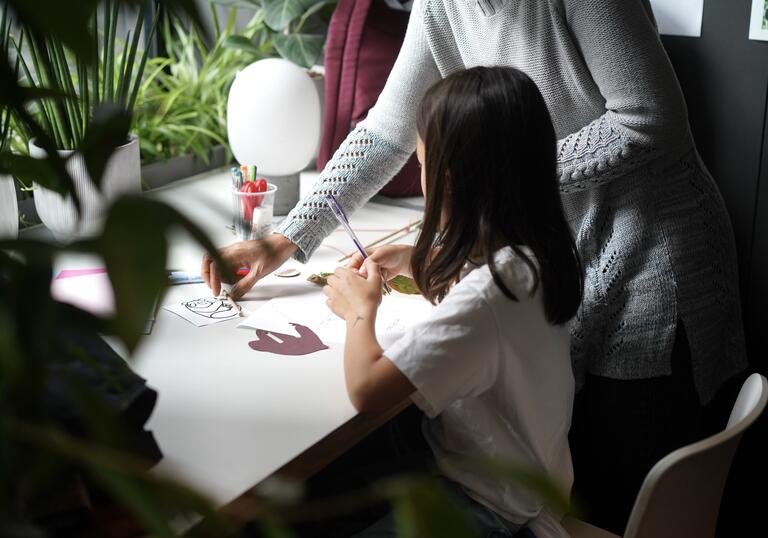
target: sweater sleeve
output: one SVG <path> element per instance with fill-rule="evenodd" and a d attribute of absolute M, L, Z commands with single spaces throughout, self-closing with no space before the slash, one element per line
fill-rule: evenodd
<path fill-rule="evenodd" d="M 416 143 L 415 116 L 424 93 L 440 76 L 425 35 L 422 2 L 417 0 L 412 9 L 404 42 L 383 90 L 367 117 L 352 130 L 322 171 L 310 193 L 287 216 L 276 231 L 286 237 L 299 247 L 294 257 L 301 262 L 306 262 L 323 240 L 336 227 L 337 222 L 324 200 L 323 196 L 331 192 L 348 214 L 355 211 L 367 201 L 400 170 L 414 150 Z"/>
<path fill-rule="evenodd" d="M 566 21 L 587 66 L 605 101 L 605 113 L 577 131 L 558 141 L 558 171 L 562 193 L 574 192 L 605 183 L 632 171 L 684 140 L 688 131 L 686 106 L 674 71 L 660 40 L 648 0 L 563 0 Z"/>

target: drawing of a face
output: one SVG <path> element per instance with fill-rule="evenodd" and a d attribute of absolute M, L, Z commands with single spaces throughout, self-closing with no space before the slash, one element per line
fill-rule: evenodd
<path fill-rule="evenodd" d="M 203 317 L 214 319 L 223 319 L 235 317 L 237 314 L 230 303 L 225 300 L 210 297 L 208 298 L 202 298 L 182 303 L 186 308 L 192 312 Z"/>

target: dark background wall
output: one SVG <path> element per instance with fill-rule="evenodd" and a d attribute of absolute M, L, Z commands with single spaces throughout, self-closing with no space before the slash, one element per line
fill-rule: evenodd
<path fill-rule="evenodd" d="M 763 165 L 766 124 L 766 97 L 768 89 L 768 42 L 752 41 L 747 39 L 751 0 L 706 0 L 701 38 L 663 36 L 663 41 L 679 77 L 688 104 L 690 121 L 700 153 L 718 183 L 728 208 L 733 223 L 739 258 L 742 295 L 751 359 L 754 365 L 764 368 L 768 365 L 765 350 L 768 343 L 768 331 L 762 329 L 763 322 L 768 321 L 761 304 L 768 303 L 768 292 L 765 275 L 768 271 L 768 236 L 768 216 L 765 199 L 758 203 L 762 186 L 762 198 L 768 197 L 768 168 Z"/>
<path fill-rule="evenodd" d="M 741 292 L 751 370 L 768 374 L 768 125 L 766 118 L 768 87 L 768 42 L 747 40 L 752 0 L 705 0 L 701 38 L 663 36 L 662 40 L 677 72 L 688 104 L 690 121 L 700 153 L 719 185 L 732 219 L 739 258 Z M 762 438 L 768 435 L 768 418 L 764 417 L 754 430 L 745 436 L 733 465 L 722 507 L 718 536 L 750 536 L 763 527 L 764 494 L 751 494 L 768 481 L 768 443 Z"/>

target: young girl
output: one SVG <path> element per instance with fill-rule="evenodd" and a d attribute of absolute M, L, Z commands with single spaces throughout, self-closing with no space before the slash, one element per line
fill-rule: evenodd
<path fill-rule="evenodd" d="M 387 409 L 409 396 L 428 418 L 422 427 L 439 469 L 480 535 L 497 532 L 510 537 L 539 515 L 543 504 L 517 485 L 474 474 L 454 464 L 458 458 L 481 456 L 515 461 L 543 471 L 569 491 L 573 477 L 568 440 L 574 388 L 566 323 L 576 312 L 582 297 L 582 277 L 577 252 L 563 213 L 555 173 L 555 134 L 544 100 L 532 80 L 520 71 L 505 67 L 477 67 L 451 75 L 433 86 L 422 101 L 418 119 L 418 155 L 422 168 L 422 186 L 426 200 L 423 228 L 415 246 L 390 246 L 376 249 L 362 266 L 360 257 L 330 277 L 325 291 L 329 307 L 348 323 L 344 362 L 347 388 L 352 402 L 362 414 Z M 381 299 L 382 277 L 411 274 L 425 297 L 436 305 L 429 319 L 413 327 L 386 351 L 377 342 L 374 322 Z M 362 533 L 366 536 L 394 536 L 393 522 L 389 516 Z"/>

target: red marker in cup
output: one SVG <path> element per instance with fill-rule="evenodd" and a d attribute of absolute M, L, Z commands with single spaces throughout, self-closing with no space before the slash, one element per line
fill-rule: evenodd
<path fill-rule="evenodd" d="M 253 221 L 253 213 L 256 208 L 261 207 L 263 196 L 243 196 L 241 202 L 242 212 L 245 220 L 249 221 Z M 239 191 L 245 193 L 261 193 L 267 191 L 267 182 L 265 178 L 260 178 L 257 180 L 245 181 Z"/>

